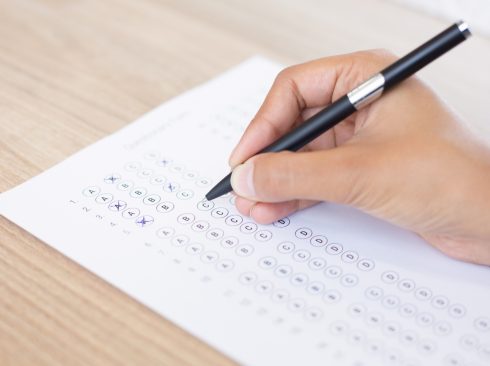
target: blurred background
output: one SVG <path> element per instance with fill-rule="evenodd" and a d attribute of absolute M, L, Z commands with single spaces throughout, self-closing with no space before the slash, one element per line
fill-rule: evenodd
<path fill-rule="evenodd" d="M 455 19 L 465 19 L 474 29 L 483 34 L 490 36 L 490 1 L 486 0 L 392 0 L 415 9 L 422 11 L 434 16 L 451 21 Z"/>

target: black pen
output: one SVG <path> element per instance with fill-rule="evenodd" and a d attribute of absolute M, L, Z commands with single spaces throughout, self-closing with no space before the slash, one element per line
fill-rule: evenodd
<path fill-rule="evenodd" d="M 355 112 L 379 98 L 383 92 L 387 90 L 406 79 L 437 58 L 468 38 L 471 34 L 467 24 L 463 21 L 459 21 L 414 50 L 359 85 L 344 96 L 337 100 L 273 143 L 257 153 L 276 152 L 287 150 L 296 151 Z M 206 194 L 206 200 L 212 200 L 232 191 L 231 180 L 231 172 Z"/>

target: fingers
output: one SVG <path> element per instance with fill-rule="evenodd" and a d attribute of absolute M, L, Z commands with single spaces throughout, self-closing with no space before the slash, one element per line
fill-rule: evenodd
<path fill-rule="evenodd" d="M 239 165 L 313 114 L 339 97 L 387 63 L 390 56 L 378 51 L 368 51 L 322 59 L 286 69 L 279 74 L 259 111 L 250 124 L 230 157 L 230 166 L 236 167 L 232 175 L 232 185 L 236 193 L 244 198 L 236 200 L 239 210 L 260 222 L 270 222 L 318 200 L 324 200 L 342 203 L 352 203 L 362 192 L 356 189 L 361 159 L 353 153 L 354 149 L 344 147 L 331 150 L 331 148 L 352 140 L 358 122 L 354 116 L 308 145 L 308 150 L 328 149 L 324 151 L 290 154 L 262 154 L 251 159 L 244 164 Z"/>
<path fill-rule="evenodd" d="M 266 224 L 271 223 L 292 213 L 297 211 L 299 202 L 297 199 L 292 201 L 283 202 L 277 203 L 267 203 L 259 202 L 255 204 L 252 208 L 250 212 L 250 217 L 258 223 L 262 224 Z"/>
<path fill-rule="evenodd" d="M 322 151 L 294 153 L 286 152 L 257 155 L 233 170 L 231 181 L 233 189 L 237 195 L 256 202 L 286 202 L 298 199 L 315 201 L 322 200 L 347 204 L 353 203 L 361 192 L 360 179 L 364 170 L 362 154 L 358 153 L 358 148 L 350 146 L 343 146 L 335 149 Z"/>
<path fill-rule="evenodd" d="M 237 209 L 242 215 L 249 216 L 252 208 L 257 203 L 256 201 L 252 201 L 242 197 L 237 196 L 235 200 L 235 205 Z"/>
<path fill-rule="evenodd" d="M 301 112 L 305 109 L 315 110 L 319 107 L 324 107 L 350 90 L 382 67 L 393 61 L 394 56 L 382 50 L 372 50 L 325 58 L 294 66 L 285 69 L 279 73 L 261 107 L 232 153 L 229 160 L 230 166 L 235 167 L 270 144 L 291 129 L 299 119 Z"/>
<path fill-rule="evenodd" d="M 276 203 L 268 203 L 251 201 L 241 197 L 237 197 L 235 203 L 238 210 L 241 214 L 251 217 L 256 222 L 262 224 L 269 224 L 293 213 L 316 204 L 318 202 L 305 200 L 298 200 Z"/>
<path fill-rule="evenodd" d="M 329 58 L 310 62 L 288 68 L 279 73 L 263 104 L 243 135 L 240 141 L 230 156 L 229 163 L 233 167 L 244 161 L 289 131 L 305 108 L 313 108 L 328 105 L 332 100 L 332 95 L 338 76 L 343 68 L 349 68 L 348 56 L 337 56 Z"/>

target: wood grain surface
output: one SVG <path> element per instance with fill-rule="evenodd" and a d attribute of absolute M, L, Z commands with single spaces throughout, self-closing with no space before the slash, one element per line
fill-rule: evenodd
<path fill-rule="evenodd" d="M 444 28 L 447 24 L 385 1 L 297 1 L 221 0 L 209 1 L 103 0 L 0 0 L 0 192 L 9 189 L 50 167 L 87 145 L 127 124 L 160 103 L 214 76 L 254 54 L 263 54 L 285 64 L 297 63 L 314 58 L 361 49 L 384 47 L 402 54 Z M 55 251 L 6 219 L 0 217 L 0 365 L 230 365 L 234 362 Z M 475 131 L 485 138 L 490 138 L 490 120 L 487 105 L 490 98 L 490 40 L 478 35 L 420 73 L 469 123 Z"/>

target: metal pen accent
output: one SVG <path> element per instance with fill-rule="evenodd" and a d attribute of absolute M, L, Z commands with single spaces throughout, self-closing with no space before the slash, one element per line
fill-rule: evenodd
<path fill-rule="evenodd" d="M 352 105 L 358 110 L 380 97 L 384 89 L 385 80 L 383 75 L 379 73 L 373 76 L 369 79 L 348 93 L 347 96 Z"/>

